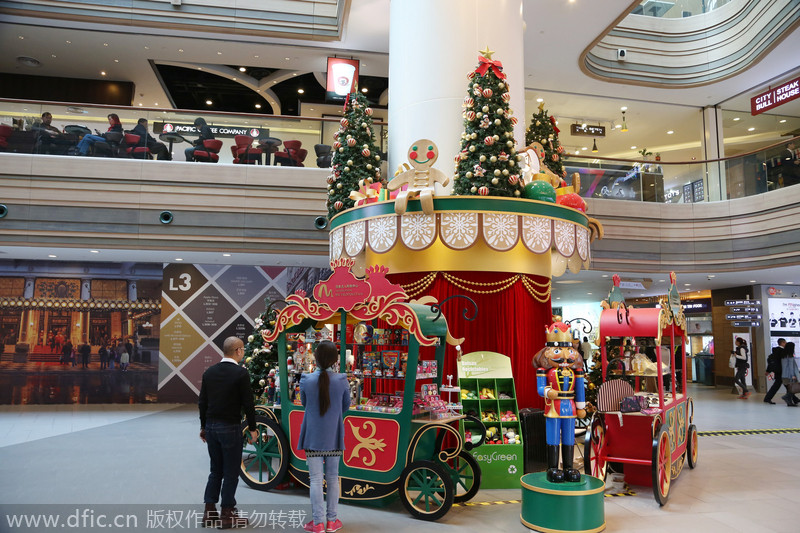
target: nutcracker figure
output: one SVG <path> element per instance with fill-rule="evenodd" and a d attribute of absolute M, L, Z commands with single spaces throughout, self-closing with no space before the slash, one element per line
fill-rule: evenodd
<path fill-rule="evenodd" d="M 572 347 L 572 335 L 567 324 L 556 322 L 546 329 L 547 346 L 534 356 L 533 363 L 537 368 L 537 391 L 545 400 L 546 434 L 548 470 L 546 474 L 548 481 L 557 482 L 569 481 L 574 482 L 580 481 L 580 472 L 573 468 L 575 417 L 585 417 L 585 396 L 583 363 L 580 353 Z M 559 443 L 561 447 L 563 470 L 559 470 Z"/>

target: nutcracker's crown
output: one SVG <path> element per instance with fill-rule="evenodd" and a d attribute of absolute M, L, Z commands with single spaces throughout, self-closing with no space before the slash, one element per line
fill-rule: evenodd
<path fill-rule="evenodd" d="M 556 346 L 569 347 L 572 343 L 573 337 L 568 325 L 562 322 L 556 322 L 546 329 L 546 346 Z"/>

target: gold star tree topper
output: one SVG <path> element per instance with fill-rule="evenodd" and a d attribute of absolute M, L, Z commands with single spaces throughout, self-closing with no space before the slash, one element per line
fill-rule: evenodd
<path fill-rule="evenodd" d="M 496 52 L 490 50 L 488 44 L 485 49 L 480 51 L 481 55 L 487 59 L 492 60 L 492 55 Z"/>

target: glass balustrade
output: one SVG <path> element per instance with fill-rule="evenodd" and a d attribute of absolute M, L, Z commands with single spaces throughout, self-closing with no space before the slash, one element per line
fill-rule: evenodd
<path fill-rule="evenodd" d="M 630 13 L 636 15 L 641 15 L 662 18 L 683 18 L 707 13 L 719 8 L 729 3 L 732 0 L 676 0 L 672 1 L 666 0 L 645 0 Z"/>
<path fill-rule="evenodd" d="M 658 161 L 650 155 L 647 160 L 620 159 L 568 154 L 564 156 L 564 164 L 568 174 L 567 183 L 575 172 L 580 176 L 580 194 L 585 198 L 610 199 L 665 203 L 688 203 L 720 201 L 754 195 L 800 183 L 800 136 L 731 157 L 710 161 Z M 282 151 L 284 141 L 298 140 L 308 152 L 303 163 L 305 167 L 317 168 L 317 158 L 313 147 L 318 144 L 331 145 L 339 123 L 337 118 L 295 117 L 129 108 L 22 101 L 0 99 L 0 123 L 18 126 L 7 151 L 34 153 L 35 128 L 45 110 L 53 115 L 52 124 L 60 130 L 73 126 L 85 126 L 90 132 L 107 130 L 107 113 L 118 113 L 125 130 L 132 129 L 140 117 L 148 119 L 150 132 L 159 137 L 162 132 L 177 132 L 190 141 L 198 136 L 190 131 L 195 118 L 201 116 L 218 131 L 217 137 L 224 142 L 220 153 L 220 163 L 233 163 L 232 147 L 235 133 L 249 133 L 258 142 L 270 137 L 282 140 L 277 150 Z M 375 121 L 375 137 L 385 155 L 387 151 L 387 123 Z M 173 139 L 172 151 L 175 160 L 184 161 L 183 151 L 191 144 Z"/>
<path fill-rule="evenodd" d="M 52 125 L 60 130 L 75 131 L 68 139 L 76 143 L 81 132 L 102 133 L 108 129 L 107 114 L 112 113 L 119 115 L 124 131 L 132 130 L 140 118 L 148 119 L 148 130 L 154 137 L 170 147 L 174 160 L 185 161 L 184 150 L 192 146 L 191 142 L 199 135 L 193 124 L 196 117 L 202 117 L 215 133 L 215 137 L 223 142 L 219 155 L 219 163 L 233 163 L 234 157 L 231 149 L 235 144 L 235 135 L 247 134 L 254 138 L 253 148 L 261 146 L 263 152 L 268 152 L 266 139 L 278 139 L 277 152 L 269 157 L 262 152 L 261 163 L 271 164 L 281 160 L 281 153 L 285 151 L 285 141 L 299 141 L 304 152 L 300 154 L 302 167 L 318 168 L 315 145 L 332 145 L 334 132 L 339 128 L 339 118 L 294 117 L 210 112 L 124 108 L 90 105 L 21 101 L 0 99 L 0 123 L 14 126 L 18 131 L 10 140 L 9 150 L 24 153 L 58 153 L 52 150 L 42 150 L 36 143 L 37 127 L 45 110 L 53 115 Z M 375 132 L 376 142 L 385 154 L 385 123 L 375 120 Z M 291 167 L 297 158 L 280 163 Z"/>

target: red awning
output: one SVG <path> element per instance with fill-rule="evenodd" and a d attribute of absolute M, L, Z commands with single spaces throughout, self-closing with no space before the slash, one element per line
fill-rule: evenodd
<path fill-rule="evenodd" d="M 659 333 L 659 320 L 663 309 L 659 308 L 628 308 L 627 318 L 624 310 L 606 309 L 602 311 L 600 318 L 599 334 L 600 338 L 607 337 L 652 337 L 657 338 L 674 336 L 679 337 L 685 337 L 687 332 L 676 324 L 667 324 Z"/>

